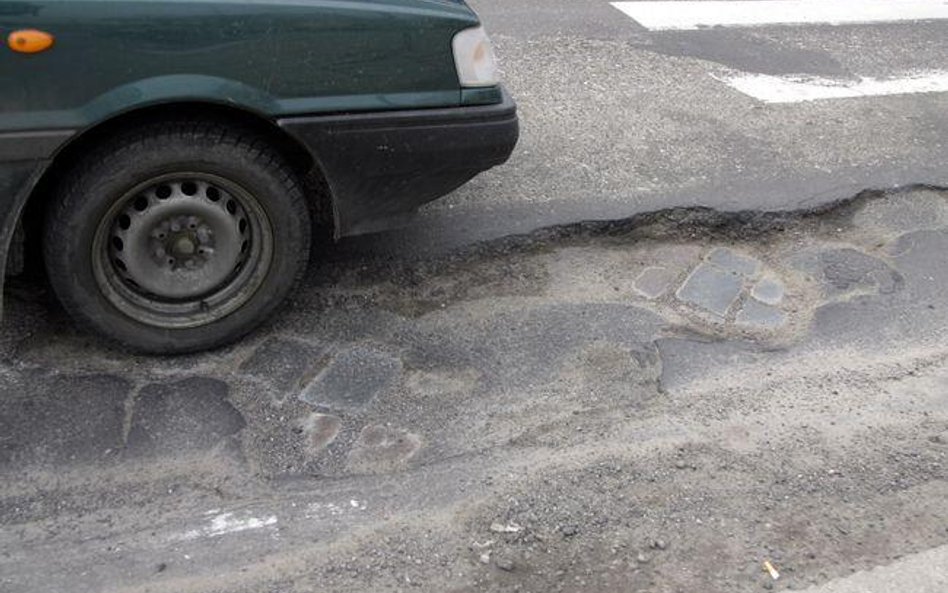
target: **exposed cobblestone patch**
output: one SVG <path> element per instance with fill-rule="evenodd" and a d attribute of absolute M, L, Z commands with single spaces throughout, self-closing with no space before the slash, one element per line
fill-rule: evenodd
<path fill-rule="evenodd" d="M 678 275 L 676 271 L 663 267 L 648 267 L 639 274 L 635 281 L 634 286 L 635 290 L 643 296 L 649 299 L 657 299 L 663 296 L 668 292 Z"/>
<path fill-rule="evenodd" d="M 785 289 L 784 283 L 775 277 L 764 277 L 754 284 L 750 292 L 750 296 L 761 303 L 774 306 L 780 304 L 784 297 Z"/>
<path fill-rule="evenodd" d="M 736 316 L 736 322 L 738 325 L 771 330 L 779 328 L 786 324 L 788 315 L 778 308 L 761 303 L 753 299 L 747 299 Z"/>
<path fill-rule="evenodd" d="M 675 295 L 678 301 L 687 305 L 699 313 L 711 314 L 704 319 L 718 326 L 719 330 L 734 326 L 739 330 L 769 334 L 789 324 L 789 315 L 782 307 L 787 290 L 784 280 L 760 260 L 728 247 L 718 247 L 711 250 L 704 262 L 695 267 Z"/>
<path fill-rule="evenodd" d="M 762 266 L 761 262 L 749 256 L 728 248 L 716 248 L 711 251 L 706 260 L 722 269 L 747 277 L 751 277 L 757 274 Z"/>
<path fill-rule="evenodd" d="M 315 454 L 320 452 L 327 448 L 336 439 L 342 426 L 342 421 L 338 416 L 318 413 L 313 413 L 301 422 L 301 427 L 307 441 L 306 445 L 307 451 L 311 454 Z"/>
<path fill-rule="evenodd" d="M 379 473 L 397 470 L 405 467 L 408 462 L 420 449 L 422 442 L 419 436 L 402 429 L 397 429 L 379 425 L 373 425 L 363 428 L 348 457 L 346 468 L 350 473 Z"/>
<path fill-rule="evenodd" d="M 402 365 L 400 360 L 388 354 L 369 347 L 357 346 L 338 353 L 324 370 L 307 385 L 299 397 L 305 402 L 332 410 L 342 410 L 357 411 L 368 405 L 374 399 L 391 388 L 401 373 Z"/>
<path fill-rule="evenodd" d="M 211 449 L 227 437 L 234 435 L 244 428 L 246 423 L 243 417 L 228 400 L 229 388 L 223 381 L 200 377 L 194 377 L 167 383 L 155 383 L 143 387 L 139 393 L 133 413 L 126 449 L 130 455 L 165 455 L 170 456 Z"/>
<path fill-rule="evenodd" d="M 298 393 L 305 385 L 324 359 L 324 349 L 298 340 L 279 337 L 272 337 L 263 342 L 240 367 L 240 372 L 253 377 L 270 385 L 276 393 L 277 400 L 283 400 L 289 394 Z"/>
<path fill-rule="evenodd" d="M 743 288 L 744 279 L 731 271 L 722 270 L 705 262 L 694 269 L 684 284 L 678 290 L 676 295 L 679 300 L 723 318 L 737 300 Z"/>

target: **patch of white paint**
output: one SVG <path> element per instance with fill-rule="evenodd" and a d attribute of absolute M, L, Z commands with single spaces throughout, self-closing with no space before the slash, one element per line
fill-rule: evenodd
<path fill-rule="evenodd" d="M 741 92 L 766 103 L 793 103 L 831 99 L 945 92 L 948 91 L 948 71 L 912 72 L 896 78 L 876 78 L 868 77 L 855 80 L 840 80 L 806 76 L 775 76 L 759 74 L 743 74 L 719 79 Z"/>
<path fill-rule="evenodd" d="M 691 30 L 719 26 L 746 27 L 773 25 L 798 25 L 813 24 L 842 25 L 948 19 L 948 3 L 944 0 L 742 0 L 738 1 L 655 1 L 615 2 L 611 4 L 650 30 Z"/>
<path fill-rule="evenodd" d="M 307 505 L 305 513 L 306 518 L 316 519 L 339 516 L 351 511 L 362 511 L 366 510 L 366 501 L 354 499 L 350 499 L 347 508 L 344 504 L 312 502 Z"/>
<path fill-rule="evenodd" d="M 212 517 L 209 524 L 205 527 L 188 531 L 174 539 L 185 540 L 192 540 L 202 538 L 210 538 L 240 532 L 259 529 L 274 525 L 278 522 L 277 516 L 237 518 L 233 512 L 225 512 Z"/>
<path fill-rule="evenodd" d="M 314 503 L 307 505 L 305 516 L 310 519 L 321 518 L 328 516 L 338 516 L 344 513 L 344 508 L 334 503 Z"/>

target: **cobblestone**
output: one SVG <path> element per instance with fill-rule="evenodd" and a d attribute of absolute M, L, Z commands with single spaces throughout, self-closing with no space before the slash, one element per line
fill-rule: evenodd
<path fill-rule="evenodd" d="M 731 306 L 740 294 L 743 287 L 743 279 L 734 273 L 722 270 L 709 264 L 704 263 L 695 268 L 683 285 L 679 288 L 676 294 L 678 299 L 715 314 L 720 317 L 724 317 Z"/>
<path fill-rule="evenodd" d="M 779 279 L 772 277 L 765 277 L 758 281 L 752 288 L 750 294 L 755 300 L 768 305 L 777 305 L 784 299 L 785 288 L 783 284 Z"/>
<path fill-rule="evenodd" d="M 372 425 L 364 428 L 349 455 L 347 463 L 347 470 L 352 473 L 378 473 L 390 471 L 401 468 L 414 456 L 421 446 L 421 438 L 417 435 L 401 429 L 397 429 L 379 425 Z"/>
<path fill-rule="evenodd" d="M 316 453 L 322 451 L 332 443 L 338 435 L 342 425 L 341 419 L 335 415 L 331 415 L 318 413 L 312 413 L 303 423 L 303 430 L 307 440 L 307 447 L 310 453 Z"/>
<path fill-rule="evenodd" d="M 240 372 L 271 383 L 277 391 L 284 392 L 299 390 L 313 366 L 318 364 L 323 354 L 323 349 L 298 340 L 279 337 L 273 337 L 263 342 L 240 367 Z"/>
<path fill-rule="evenodd" d="M 216 446 L 222 439 L 235 434 L 245 427 L 246 423 L 243 417 L 228 400 L 229 386 L 221 380 L 201 377 L 192 377 L 174 382 L 149 384 L 142 389 L 138 396 L 127 441 L 127 453 L 134 455 L 175 455 L 181 453 L 208 450 Z"/>
<path fill-rule="evenodd" d="M 748 299 L 741 308 L 736 317 L 736 323 L 739 325 L 762 329 L 776 329 L 785 325 L 787 321 L 787 317 L 786 313 L 779 309 L 759 302 L 752 299 Z"/>
<path fill-rule="evenodd" d="M 355 411 L 361 409 L 392 386 L 400 374 L 402 366 L 400 360 L 377 350 L 361 346 L 345 350 L 335 356 L 326 368 L 309 383 L 300 395 L 300 399 L 313 405 L 335 410 L 344 410 Z"/>
<path fill-rule="evenodd" d="M 664 295 L 671 287 L 677 275 L 675 271 L 662 267 L 650 267 L 643 270 L 636 279 L 634 285 L 635 290 L 645 297 L 651 299 L 657 299 Z"/>
<path fill-rule="evenodd" d="M 727 248 L 716 248 L 707 256 L 707 261 L 722 269 L 746 276 L 753 276 L 759 271 L 762 265 L 761 262 L 751 257 Z"/>

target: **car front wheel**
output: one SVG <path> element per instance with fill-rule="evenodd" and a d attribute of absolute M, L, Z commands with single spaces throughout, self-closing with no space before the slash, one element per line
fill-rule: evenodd
<path fill-rule="evenodd" d="M 263 137 L 221 124 L 194 122 L 167 122 L 129 130 L 97 147 L 67 173 L 45 223 L 44 252 L 50 283 L 66 310 L 79 322 L 135 350 L 153 353 L 180 353 L 210 348 L 236 339 L 265 321 L 283 302 L 305 270 L 310 242 L 310 220 L 300 181 L 279 153 Z"/>

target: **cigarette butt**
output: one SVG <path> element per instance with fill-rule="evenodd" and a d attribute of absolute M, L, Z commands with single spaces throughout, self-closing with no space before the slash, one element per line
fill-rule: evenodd
<path fill-rule="evenodd" d="M 765 560 L 763 563 L 763 566 L 768 573 L 769 573 L 773 580 L 779 579 L 779 573 L 769 560 Z"/>

